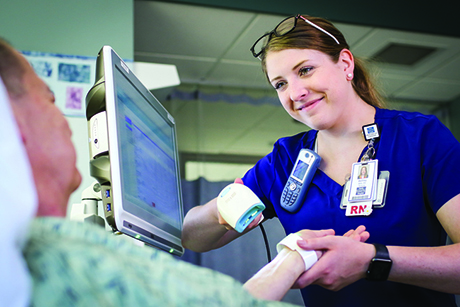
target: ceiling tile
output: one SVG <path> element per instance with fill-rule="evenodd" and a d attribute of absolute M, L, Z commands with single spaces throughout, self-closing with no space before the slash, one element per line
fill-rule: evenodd
<path fill-rule="evenodd" d="M 230 45 L 241 33 L 254 14 L 245 12 L 215 9 L 211 8 L 152 1 L 135 1 L 135 47 L 136 51 L 206 57 L 221 57 Z"/>
<path fill-rule="evenodd" d="M 353 46 L 362 39 L 369 35 L 373 29 L 372 27 L 355 25 L 339 23 L 334 23 L 335 26 L 341 31 L 345 38 L 352 51 L 354 51 Z"/>
<path fill-rule="evenodd" d="M 439 79 L 451 80 L 460 81 L 460 53 L 455 56 L 449 61 L 446 62 L 445 65 L 441 66 L 436 70 L 432 73 L 431 72 L 430 77 L 436 78 Z"/>
<path fill-rule="evenodd" d="M 251 21 L 246 29 L 235 43 L 232 48 L 230 48 L 224 58 L 234 60 L 248 61 L 249 63 L 253 63 L 258 60 L 253 57 L 250 51 L 250 49 L 257 39 L 266 33 L 272 30 L 285 16 L 270 15 L 262 14 L 253 14 Z"/>
<path fill-rule="evenodd" d="M 159 55 L 157 54 L 147 54 L 140 52 L 135 52 L 135 60 L 138 61 L 167 64 L 175 65 L 176 66 L 181 83 L 192 83 L 197 84 L 206 79 L 209 71 L 216 65 L 216 60 L 209 58 L 194 58 L 190 57 L 188 58 L 184 57 Z"/>
<path fill-rule="evenodd" d="M 460 96 L 460 82 L 456 81 L 448 81 L 437 79 L 430 78 L 426 78 L 422 80 L 414 83 L 394 93 L 394 98 L 406 98 L 422 100 L 428 100 L 440 102 L 447 102 L 452 100 Z"/>
<path fill-rule="evenodd" d="M 209 76 L 207 81 L 210 83 L 219 84 L 225 86 L 240 86 L 244 88 L 271 88 L 262 71 L 261 65 L 259 60 L 256 60 L 257 62 L 247 65 L 238 62 L 230 61 L 223 61 L 218 64 Z"/>
<path fill-rule="evenodd" d="M 378 80 L 378 84 L 382 87 L 382 89 L 384 96 L 389 97 L 393 97 L 393 94 L 402 88 L 403 88 L 412 82 L 413 82 L 414 78 L 410 76 L 393 74 L 387 73 L 383 73 L 379 76 Z"/>
<path fill-rule="evenodd" d="M 415 77 L 428 74 L 434 71 L 439 67 L 443 65 L 455 55 L 460 53 L 460 38 L 444 37 L 418 33 L 413 33 L 384 29 L 374 29 L 364 38 L 355 45 L 353 49 L 356 55 L 367 58 L 371 58 L 389 45 L 395 43 L 426 47 L 431 47 L 439 50 L 430 55 L 420 62 L 412 66 L 385 64 L 379 62 L 378 66 L 384 73 L 402 74 Z"/>

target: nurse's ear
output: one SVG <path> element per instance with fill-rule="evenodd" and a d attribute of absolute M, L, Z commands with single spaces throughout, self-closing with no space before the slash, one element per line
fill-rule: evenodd
<path fill-rule="evenodd" d="M 342 49 L 339 56 L 338 63 L 341 67 L 343 70 L 345 78 L 349 81 L 353 79 L 354 65 L 354 59 L 353 55 L 350 50 L 346 49 Z"/>

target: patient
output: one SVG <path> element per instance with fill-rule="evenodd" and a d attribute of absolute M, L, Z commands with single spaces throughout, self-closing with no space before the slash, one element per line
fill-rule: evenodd
<path fill-rule="evenodd" d="M 176 259 L 167 253 L 152 248 L 136 246 L 128 237 L 114 235 L 97 226 L 75 222 L 65 219 L 66 209 L 70 195 L 80 185 L 81 177 L 76 167 L 76 154 L 71 139 L 71 132 L 65 118 L 54 104 L 54 95 L 47 86 L 35 73 L 24 57 L 0 38 L 0 76 L 5 85 L 23 145 L 30 163 L 38 199 L 37 217 L 30 226 L 29 239 L 23 251 L 32 280 L 31 305 L 36 306 L 177 306 L 284 306 L 288 304 L 274 301 L 281 299 L 305 270 L 304 261 L 298 253 L 287 248 L 283 249 L 274 260 L 263 268 L 244 285 L 230 277 L 208 269 L 198 267 Z M 366 240 L 369 234 L 361 227 L 346 234 L 350 240 Z M 333 230 L 315 231 L 303 230 L 301 234 L 303 239 L 334 234 Z M 30 194 L 35 196 L 35 190 L 31 186 Z M 30 192 L 26 188 L 21 198 Z"/>
<path fill-rule="evenodd" d="M 31 171 L 27 156 L 19 137 L 19 133 L 13 117 L 6 90 L 0 77 L 0 175 L 3 180 L 0 186 L 0 216 L 2 220 L 0 224 L 0 306 L 12 307 L 29 305 L 31 285 L 26 264 L 22 256 L 22 251 L 27 235 L 28 226 L 35 214 L 37 203 L 37 199 Z M 0 60 L 3 56 L 0 52 Z"/>

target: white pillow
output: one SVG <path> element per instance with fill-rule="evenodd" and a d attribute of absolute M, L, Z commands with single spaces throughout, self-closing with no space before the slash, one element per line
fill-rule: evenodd
<path fill-rule="evenodd" d="M 29 273 L 21 250 L 27 238 L 28 227 L 36 212 L 38 200 L 29 161 L 21 140 L 20 134 L 12 112 L 7 93 L 1 78 L 0 79 L 0 219 L 0 290 L 1 306 L 29 306 L 31 287 Z"/>

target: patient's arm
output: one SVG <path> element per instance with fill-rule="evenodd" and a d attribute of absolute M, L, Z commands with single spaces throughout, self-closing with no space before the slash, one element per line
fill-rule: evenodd
<path fill-rule="evenodd" d="M 265 266 L 244 284 L 244 288 L 255 297 L 257 298 L 269 300 L 281 300 L 297 279 L 305 270 L 305 265 L 303 260 L 299 253 L 291 250 L 287 248 L 283 248 L 279 254 L 269 263 Z"/>
<path fill-rule="evenodd" d="M 278 254 L 271 262 L 266 265 L 244 284 L 244 288 L 255 297 L 268 300 L 281 300 L 297 279 L 305 270 L 305 262 L 298 252 L 285 247 Z M 321 237 L 329 235 L 334 235 L 334 231 L 330 229 L 318 231 L 304 230 L 301 233 L 304 239 L 317 237 Z M 317 257 L 321 257 L 321 252 L 317 252 Z"/>
<path fill-rule="evenodd" d="M 260 270 L 250 279 L 244 284 L 244 288 L 255 297 L 267 300 L 281 300 L 298 279 L 305 271 L 305 262 L 298 252 L 287 248 L 283 248 L 274 259 Z M 366 241 L 369 235 L 364 226 L 360 226 L 355 230 L 351 230 L 343 235 L 359 241 Z M 328 230 L 314 231 L 308 230 L 302 230 L 299 234 L 305 239 L 330 235 L 334 235 L 334 230 Z M 322 256 L 322 251 L 316 251 L 318 259 Z"/>

